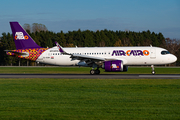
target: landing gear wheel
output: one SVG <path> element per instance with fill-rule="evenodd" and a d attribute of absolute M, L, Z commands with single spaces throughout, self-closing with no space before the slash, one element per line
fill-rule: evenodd
<path fill-rule="evenodd" d="M 152 71 L 152 74 L 155 75 L 155 71 Z"/>
<path fill-rule="evenodd" d="M 95 74 L 95 70 L 90 70 L 90 74 L 93 75 Z"/>
<path fill-rule="evenodd" d="M 96 70 L 95 71 L 96 74 L 100 74 L 100 70 L 98 69 Z"/>
<path fill-rule="evenodd" d="M 100 70 L 99 69 L 93 70 L 94 69 L 90 70 L 90 73 L 91 75 L 100 74 Z"/>

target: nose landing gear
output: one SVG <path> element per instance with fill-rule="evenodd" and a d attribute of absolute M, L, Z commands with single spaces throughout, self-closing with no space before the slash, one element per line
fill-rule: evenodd
<path fill-rule="evenodd" d="M 154 65 L 151 65 L 152 71 L 151 73 L 154 75 L 155 75 Z"/>

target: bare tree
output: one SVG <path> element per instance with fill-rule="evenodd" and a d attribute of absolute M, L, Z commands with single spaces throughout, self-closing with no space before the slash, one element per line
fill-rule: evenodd
<path fill-rule="evenodd" d="M 27 24 L 27 23 L 23 25 L 23 27 L 26 31 L 30 31 L 31 33 L 31 28 L 29 24 Z"/>
<path fill-rule="evenodd" d="M 179 41 L 175 39 L 166 38 L 165 41 L 165 45 L 166 49 L 171 53 L 174 54 L 179 51 L 180 47 L 180 41 Z"/>
<path fill-rule="evenodd" d="M 126 46 L 132 46 L 132 45 L 129 38 L 123 38 L 122 41 L 123 41 L 123 45 Z"/>
<path fill-rule="evenodd" d="M 99 47 L 105 47 L 105 43 L 106 42 L 102 41 L 99 43 Z"/>
<path fill-rule="evenodd" d="M 123 45 L 120 39 L 119 40 L 115 42 L 114 46 L 118 47 L 119 46 L 123 46 Z"/>
<path fill-rule="evenodd" d="M 144 46 L 148 46 L 152 45 L 152 41 L 149 39 L 147 39 L 143 41 L 142 45 Z"/>
<path fill-rule="evenodd" d="M 37 31 L 38 32 L 43 31 L 47 31 L 47 29 L 45 25 L 36 23 L 33 23 L 32 26 L 32 32 L 36 32 Z"/>

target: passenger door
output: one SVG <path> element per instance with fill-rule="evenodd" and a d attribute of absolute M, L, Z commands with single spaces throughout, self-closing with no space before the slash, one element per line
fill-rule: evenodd
<path fill-rule="evenodd" d="M 156 49 L 151 47 L 150 52 L 150 57 L 151 59 L 155 59 L 156 57 Z"/>

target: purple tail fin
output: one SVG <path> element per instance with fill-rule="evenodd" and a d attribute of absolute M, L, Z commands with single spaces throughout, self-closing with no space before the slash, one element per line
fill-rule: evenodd
<path fill-rule="evenodd" d="M 35 43 L 35 42 L 29 35 L 21 26 L 18 22 L 10 22 L 10 24 L 14 40 L 16 47 L 16 49 L 21 49 L 36 48 L 42 48 Z"/>

